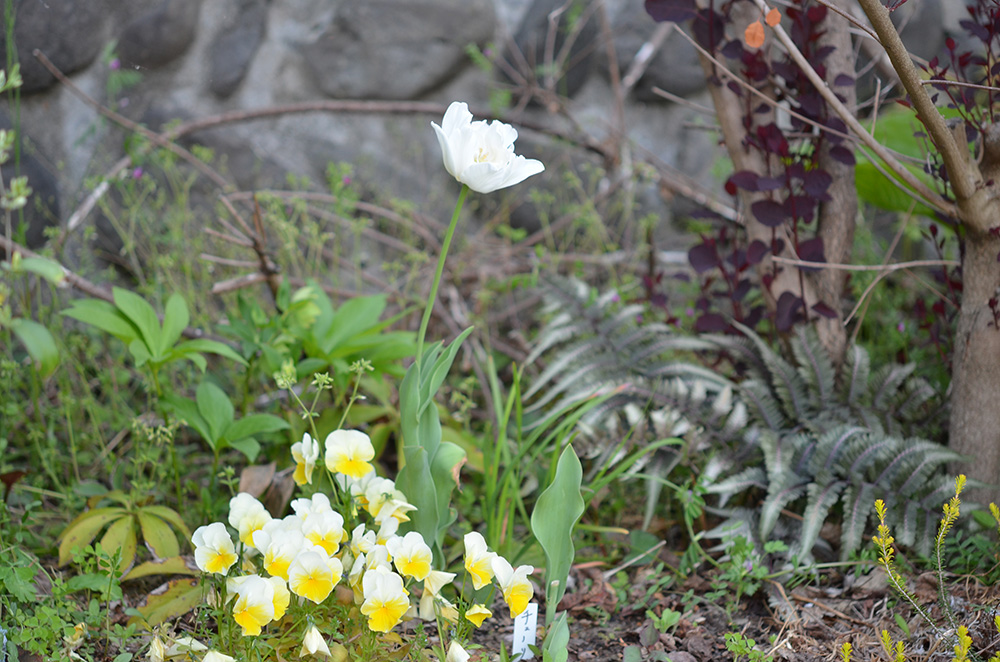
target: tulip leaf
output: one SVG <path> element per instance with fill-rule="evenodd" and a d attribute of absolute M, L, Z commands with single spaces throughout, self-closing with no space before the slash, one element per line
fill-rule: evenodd
<path fill-rule="evenodd" d="M 546 623 L 552 623 L 556 607 L 564 594 L 569 573 L 575 554 L 572 532 L 585 507 L 581 493 L 582 475 L 582 466 L 572 446 L 568 446 L 559 457 L 553 481 L 538 498 L 531 519 L 531 529 L 544 551 L 546 559 L 545 583 L 546 589 Z"/>
<path fill-rule="evenodd" d="M 246 456 L 250 462 L 255 461 L 260 452 L 261 446 L 259 442 L 253 437 L 247 437 L 230 442 L 226 442 L 228 446 L 238 450 Z"/>
<path fill-rule="evenodd" d="M 450 507 L 452 490 L 460 485 L 459 474 L 461 467 L 466 463 L 466 451 L 456 444 L 449 442 L 442 442 L 431 464 L 431 472 L 434 483 L 438 513 L 437 541 L 439 545 L 443 543 L 443 535 L 445 531 L 455 520 L 457 516 L 457 511 Z"/>
<path fill-rule="evenodd" d="M 46 327 L 32 320 L 20 318 L 15 318 L 9 321 L 9 327 L 24 346 L 35 365 L 39 373 L 43 378 L 52 375 L 59 363 L 60 357 L 54 338 Z"/>
<path fill-rule="evenodd" d="M 405 465 L 399 472 L 395 481 L 397 489 L 403 492 L 409 502 L 418 509 L 410 514 L 410 528 L 420 533 L 429 545 L 438 540 L 439 516 L 436 491 L 434 487 L 434 480 L 431 470 L 431 462 L 426 449 L 420 446 L 403 446 Z M 436 557 L 440 550 L 435 550 Z"/>
<path fill-rule="evenodd" d="M 157 349 L 157 353 L 161 356 L 165 356 L 173 345 L 179 340 L 190 319 L 186 303 L 181 295 L 174 293 L 168 300 L 165 308 L 162 331 L 160 335 L 160 344 Z"/>
<path fill-rule="evenodd" d="M 59 566 L 63 566 L 71 560 L 73 551 L 77 548 L 89 544 L 103 528 L 113 521 L 126 515 L 127 511 L 120 507 L 107 507 L 86 511 L 73 520 L 60 535 L 61 540 L 59 548 Z"/>
<path fill-rule="evenodd" d="M 104 552 L 110 556 L 114 555 L 116 551 L 120 551 L 119 565 L 117 567 L 117 573 L 122 574 L 131 567 L 135 559 L 137 544 L 137 529 L 135 517 L 128 515 L 113 522 L 100 541 L 99 546 Z"/>
<path fill-rule="evenodd" d="M 191 579 L 183 578 L 170 581 L 154 590 L 145 599 L 137 608 L 142 617 L 134 616 L 129 619 L 128 624 L 142 623 L 147 627 L 152 628 L 169 620 L 177 618 L 189 612 L 204 601 L 205 592 L 201 585 L 200 579 Z"/>
<path fill-rule="evenodd" d="M 158 558 L 168 558 L 179 555 L 179 547 L 176 536 L 168 523 L 145 510 L 140 510 L 137 515 L 141 530 L 143 540 Z"/>
<path fill-rule="evenodd" d="M 543 662 L 565 662 L 568 658 L 568 646 L 570 635 L 566 612 L 562 612 L 548 628 L 542 648 Z"/>

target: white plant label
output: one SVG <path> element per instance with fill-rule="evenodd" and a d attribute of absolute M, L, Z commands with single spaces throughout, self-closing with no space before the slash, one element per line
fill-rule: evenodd
<path fill-rule="evenodd" d="M 538 603 L 529 603 L 524 611 L 514 619 L 514 625 L 512 654 L 515 658 L 520 654 L 520 660 L 534 659 L 534 652 L 528 647 L 536 644 L 536 631 L 538 607 Z"/>

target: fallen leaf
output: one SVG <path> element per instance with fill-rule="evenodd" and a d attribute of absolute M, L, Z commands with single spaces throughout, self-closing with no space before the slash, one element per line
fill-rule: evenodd
<path fill-rule="evenodd" d="M 763 45 L 765 38 L 764 28 L 759 20 L 753 22 L 746 28 L 744 36 L 746 44 L 752 48 L 758 48 Z"/>
<path fill-rule="evenodd" d="M 247 466 L 241 473 L 239 489 L 242 492 L 246 492 L 255 497 L 260 497 L 270 485 L 275 474 L 276 468 L 276 464 L 272 462 L 266 465 Z"/>

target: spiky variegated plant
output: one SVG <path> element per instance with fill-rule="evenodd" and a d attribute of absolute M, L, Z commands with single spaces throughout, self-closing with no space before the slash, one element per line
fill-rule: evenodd
<path fill-rule="evenodd" d="M 727 499 L 754 486 L 767 493 L 754 516 L 756 534 L 762 541 L 771 538 L 784 508 L 801 514 L 801 525 L 791 553 L 808 557 L 830 512 L 838 505 L 842 513 L 840 551 L 842 558 L 861 546 L 876 496 L 884 496 L 895 521 L 900 522 L 898 541 L 926 552 L 932 543 L 941 500 L 952 488 L 952 478 L 946 472 L 947 464 L 961 460 L 957 453 L 913 433 L 933 426 L 940 415 L 933 389 L 923 380 L 913 375 L 914 365 L 893 365 L 871 372 L 868 353 L 860 346 L 851 347 L 839 377 L 813 330 L 798 329 L 788 342 L 793 361 L 786 360 L 749 329 L 742 329 L 746 337 L 713 337 L 714 344 L 732 358 L 744 376 L 739 391 L 754 423 L 745 434 L 746 441 L 760 448 L 764 464 L 745 468 L 709 487 L 725 505 Z"/>
<path fill-rule="evenodd" d="M 862 347 L 853 346 L 839 375 L 812 331 L 800 330 L 789 339 L 787 359 L 747 328 L 743 337 L 715 336 L 684 338 L 664 325 L 638 322 L 642 306 L 617 304 L 613 292 L 595 296 L 588 287 L 575 281 L 550 281 L 547 285 L 547 309 L 552 316 L 540 334 L 532 359 L 543 357 L 549 362 L 529 391 L 537 408 L 586 396 L 600 388 L 617 389 L 616 395 L 590 414 L 587 423 L 613 440 L 631 430 L 633 443 L 647 442 L 656 435 L 682 434 L 699 444 L 722 448 L 703 473 L 713 479 L 709 487 L 730 519 L 717 531 L 732 531 L 734 525 L 761 542 L 781 533 L 801 560 L 810 556 L 822 526 L 832 511 L 843 512 L 840 552 L 843 557 L 860 548 L 875 496 L 884 496 L 899 523 L 899 542 L 927 550 L 933 538 L 939 501 L 952 487 L 945 465 L 961 458 L 941 445 L 914 435 L 934 425 L 940 414 L 932 387 L 913 375 L 914 365 L 890 365 L 872 372 L 868 354 Z M 734 366 L 734 380 L 693 362 L 694 352 L 728 356 Z M 764 495 L 758 508 L 724 509 L 733 498 L 757 487 Z M 601 462 L 612 461 L 616 443 L 606 443 L 590 454 Z M 661 454 L 657 469 L 661 474 L 673 467 L 671 456 Z M 802 517 L 781 517 L 786 510 Z"/>

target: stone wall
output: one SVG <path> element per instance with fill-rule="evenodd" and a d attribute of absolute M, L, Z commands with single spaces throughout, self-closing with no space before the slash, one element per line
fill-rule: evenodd
<path fill-rule="evenodd" d="M 157 131 L 168 122 L 293 103 L 338 99 L 436 102 L 442 109 L 452 100 L 467 100 L 473 108 L 486 109 L 492 93 L 518 79 L 517 71 L 503 78 L 475 66 L 466 51 L 470 43 L 505 56 L 515 70 L 544 61 L 550 15 L 582 25 L 571 51 L 572 69 L 557 89 L 570 95 L 569 115 L 597 141 L 614 139 L 614 98 L 598 8 L 604 7 L 614 41 L 614 55 L 623 71 L 656 28 L 638 0 L 388 0 L 16 0 L 15 42 L 24 77 L 19 118 L 24 147 L 21 165 L 36 193 L 30 243 L 40 243 L 40 223 L 64 223 L 89 192 L 87 179 L 102 176 L 123 152 L 124 133 L 56 81 L 31 54 L 38 48 L 84 92 Z M 234 124 L 203 131 L 184 141 L 206 144 L 225 156 L 228 176 L 239 189 L 281 185 L 289 171 L 322 183 L 328 162 L 350 162 L 368 196 L 402 196 L 429 213 L 441 214 L 451 206 L 456 186 L 444 171 L 429 122 L 440 114 L 314 112 Z M 651 93 L 654 86 L 705 105 L 704 82 L 692 48 L 677 34 L 668 36 L 624 108 L 632 159 L 661 163 L 703 180 L 717 152 L 710 132 L 688 130 L 692 122 L 711 123 L 690 105 L 671 103 Z M 599 162 L 592 151 L 555 145 L 544 133 L 522 130 L 518 152 L 546 160 L 549 180 L 559 182 L 559 168 Z M 570 131 L 574 126 L 542 105 L 528 104 L 516 112 L 528 124 Z M 109 97 L 108 82 L 117 70 L 141 73 L 139 84 Z M 669 218 L 654 182 L 637 192 L 646 208 Z M 942 24 L 940 0 L 925 0 L 921 26 Z M 11 109 L 0 107 L 0 122 L 11 125 Z M 555 53 L 564 46 L 563 33 L 556 32 Z M 525 209 L 519 222 L 531 224 L 531 209 Z"/>

